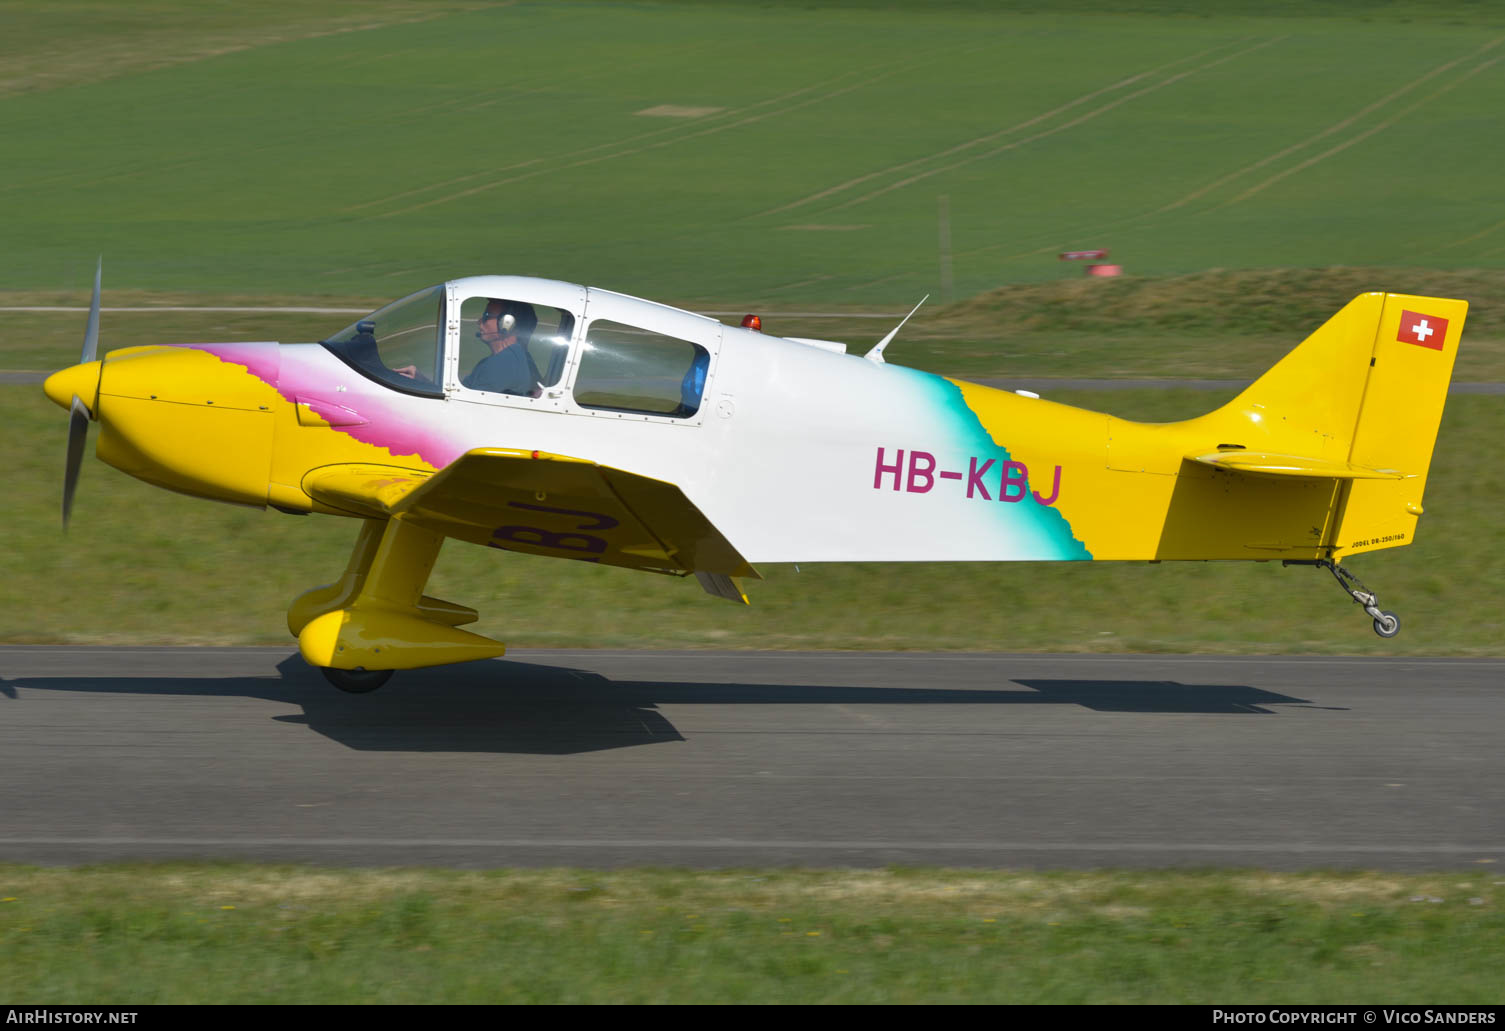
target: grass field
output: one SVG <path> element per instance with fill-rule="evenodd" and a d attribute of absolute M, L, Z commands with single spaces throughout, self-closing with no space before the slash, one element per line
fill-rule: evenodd
<path fill-rule="evenodd" d="M 71 871 L 0 866 L 0 996 L 15 1005 L 95 998 L 123 1005 L 161 1003 L 1093 1003 L 1407 1003 L 1498 1004 L 1498 944 L 1505 929 L 1498 873 L 1431 875 L 1204 873 L 1019 874 L 995 872 L 624 871 L 370 872 L 183 864 Z"/>
<path fill-rule="evenodd" d="M 159 290 L 390 296 L 464 272 L 520 271 L 698 303 L 901 305 L 927 292 L 958 300 L 1001 285 L 1079 275 L 1054 258 L 1063 247 L 1109 247 L 1130 272 L 1156 275 L 1283 266 L 1505 267 L 1505 206 L 1496 175 L 1505 153 L 1497 112 L 1505 106 L 1505 27 L 1498 10 L 1458 2 L 1408 22 L 1422 4 L 1369 12 L 1353 3 L 1318 6 L 1335 17 L 1248 18 L 1251 5 L 1148 4 L 1166 16 L 918 7 L 427 3 L 404 2 L 231 5 L 159 2 L 134 15 L 118 4 L 9 2 L 0 65 L 0 224 L 0 284 L 13 289 L 79 288 L 102 250 L 113 286 Z M 941 198 L 949 214 L 949 274 L 942 271 Z"/>

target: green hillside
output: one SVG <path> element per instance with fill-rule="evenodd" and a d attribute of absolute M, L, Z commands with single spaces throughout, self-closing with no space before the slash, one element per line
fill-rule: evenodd
<path fill-rule="evenodd" d="M 102 250 L 110 286 L 159 290 L 388 296 L 459 273 L 507 271 L 575 279 L 687 302 L 892 306 L 930 291 L 956 300 L 1007 284 L 1079 276 L 1054 257 L 1061 248 L 1108 247 L 1130 273 L 1166 276 L 1207 270 L 1348 265 L 1495 269 L 1505 267 L 1505 203 L 1496 172 L 1505 156 L 1505 27 L 1487 5 L 1326 4 L 1297 17 L 1251 18 L 1252 4 L 1142 3 L 1159 14 L 1109 14 L 1087 2 L 1047 16 L 1020 12 L 1023 5 L 829 5 L 350 3 L 227 5 L 158 2 L 140 10 L 106 3 L 11 3 L 0 48 L 0 288 L 33 290 L 80 287 Z"/>

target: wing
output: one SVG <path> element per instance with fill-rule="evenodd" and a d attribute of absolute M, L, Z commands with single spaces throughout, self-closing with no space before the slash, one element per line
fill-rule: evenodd
<path fill-rule="evenodd" d="M 370 465 L 335 465 L 313 470 L 304 478 L 304 490 L 325 504 L 368 517 L 401 516 L 444 535 L 496 548 L 678 575 L 695 573 L 723 588 L 709 592 L 730 596 L 720 578 L 759 575 L 676 485 L 585 460 L 543 452 L 498 448 L 473 449 L 437 473 L 430 474 Z"/>

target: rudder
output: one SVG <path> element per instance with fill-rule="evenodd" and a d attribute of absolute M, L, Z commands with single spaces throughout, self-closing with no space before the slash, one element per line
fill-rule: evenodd
<path fill-rule="evenodd" d="M 1334 557 L 1410 543 L 1422 508 L 1422 498 L 1468 306 L 1467 301 L 1399 294 L 1385 294 L 1347 460 L 1352 464 L 1398 470 L 1405 479 L 1353 481 L 1347 484 L 1331 541 Z"/>

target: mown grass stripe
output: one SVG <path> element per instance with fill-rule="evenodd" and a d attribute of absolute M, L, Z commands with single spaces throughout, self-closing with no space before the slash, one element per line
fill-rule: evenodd
<path fill-rule="evenodd" d="M 752 868 L 724 871 L 619 870 L 370 871 L 289 866 L 171 863 L 60 869 L 0 866 L 0 992 L 9 1002 L 308 1003 L 682 1002 L 913 1003 L 1349 1003 L 1492 1004 L 1498 1000 L 1502 881 L 1486 874 L 1272 874 L 1253 871 L 1039 873 L 975 870 L 822 871 Z"/>

